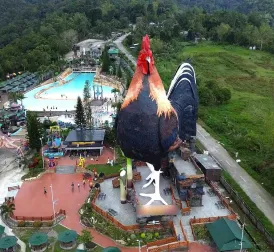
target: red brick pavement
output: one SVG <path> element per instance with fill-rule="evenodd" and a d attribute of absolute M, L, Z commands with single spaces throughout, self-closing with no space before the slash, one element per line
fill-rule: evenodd
<path fill-rule="evenodd" d="M 98 156 L 98 160 L 99 161 L 91 160 L 91 158 L 86 158 L 86 165 L 93 164 L 106 164 L 108 159 L 108 158 L 112 160 L 114 158 L 114 154 L 112 149 L 104 147 L 103 151 L 101 156 Z M 58 164 L 58 166 L 69 166 L 76 165 L 76 161 L 80 160 L 77 158 L 71 159 L 68 155 L 57 160 Z"/>
<path fill-rule="evenodd" d="M 58 200 L 55 206 L 56 212 L 62 209 L 66 210 L 66 219 L 63 220 L 61 224 L 80 233 L 84 228 L 80 223 L 78 211 L 88 195 L 89 190 L 87 186 L 84 188 L 82 184 L 82 174 L 58 174 L 50 173 L 44 175 L 40 178 L 32 181 L 28 181 L 23 183 L 15 199 L 15 205 L 16 209 L 14 212 L 14 216 L 40 217 L 51 216 L 53 213 L 51 196 L 50 185 L 52 184 L 53 188 L 54 200 Z M 118 246 L 124 252 L 137 252 L 139 248 L 128 248 L 119 246 L 110 238 L 99 233 L 93 229 L 89 229 L 94 238 L 94 242 L 103 247 L 114 246 Z M 216 252 L 212 248 L 196 243 L 192 243 L 189 248 L 189 252 Z M 71 182 L 74 182 L 75 187 L 73 192 L 71 191 Z M 47 194 L 44 196 L 44 186 L 47 190 Z M 80 183 L 80 192 L 78 189 L 76 184 Z M 142 248 L 142 252 L 147 250 L 146 248 Z"/>
<path fill-rule="evenodd" d="M 68 228 L 75 230 L 80 233 L 84 228 L 80 223 L 78 211 L 88 195 L 89 190 L 87 185 L 84 189 L 82 182 L 82 174 L 56 174 L 44 174 L 41 178 L 31 181 L 24 182 L 15 199 L 16 210 L 14 212 L 14 216 L 39 217 L 51 216 L 53 212 L 50 187 L 51 183 L 53 187 L 54 200 L 58 200 L 55 206 L 56 212 L 62 209 L 66 210 L 66 219 L 62 221 L 62 224 Z M 110 238 L 99 233 L 92 229 L 89 229 L 94 237 L 94 242 L 103 247 L 114 246 L 118 245 Z M 136 252 L 139 250 L 135 248 L 127 248 L 121 247 L 121 250 L 126 252 L 129 251 Z M 74 192 L 71 191 L 71 182 L 74 182 Z M 79 192 L 77 186 L 78 182 L 81 184 Z M 47 190 L 47 194 L 44 196 L 44 186 Z"/>

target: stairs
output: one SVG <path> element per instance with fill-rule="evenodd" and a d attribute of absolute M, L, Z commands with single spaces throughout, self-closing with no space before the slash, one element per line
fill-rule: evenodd
<path fill-rule="evenodd" d="M 75 173 L 75 166 L 57 166 L 56 169 L 56 174 L 71 174 Z"/>

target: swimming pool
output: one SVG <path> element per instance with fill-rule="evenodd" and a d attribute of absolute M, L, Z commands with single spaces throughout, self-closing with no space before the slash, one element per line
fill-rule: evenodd
<path fill-rule="evenodd" d="M 71 80 L 71 81 L 63 85 L 59 86 L 59 82 L 50 83 L 50 84 L 38 87 L 24 94 L 26 98 L 22 101 L 26 109 L 34 111 L 43 111 L 44 108 L 49 111 L 51 107 L 55 107 L 55 111 L 59 110 L 60 111 L 70 110 L 74 110 L 74 106 L 76 105 L 76 101 L 78 96 L 83 97 L 83 90 L 86 80 L 89 80 L 91 85 L 91 94 L 93 98 L 93 80 L 96 73 L 72 73 L 65 78 L 65 82 Z M 113 94 L 111 93 L 112 87 L 103 86 L 103 97 L 113 97 Z M 41 99 L 36 99 L 35 95 L 43 90 L 44 90 L 40 95 Z"/>

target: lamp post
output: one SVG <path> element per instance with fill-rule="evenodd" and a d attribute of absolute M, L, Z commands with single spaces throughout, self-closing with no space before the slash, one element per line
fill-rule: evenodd
<path fill-rule="evenodd" d="M 44 166 L 44 162 L 43 149 L 43 145 L 42 138 L 40 138 L 42 151 L 42 158 L 43 166 L 43 170 L 45 167 Z"/>
<path fill-rule="evenodd" d="M 53 191 L 52 184 L 50 185 L 51 191 L 52 204 L 53 210 L 53 219 L 54 217 L 53 221 L 53 225 L 54 225 L 55 219 L 55 209 L 54 204 L 55 204 L 53 196 Z"/>
<path fill-rule="evenodd" d="M 141 252 L 141 240 L 137 240 L 138 244 L 139 252 Z"/>

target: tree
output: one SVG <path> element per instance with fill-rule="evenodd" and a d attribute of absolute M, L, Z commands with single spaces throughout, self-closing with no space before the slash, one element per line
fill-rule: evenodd
<path fill-rule="evenodd" d="M 9 215 L 12 215 L 14 210 L 15 210 L 15 205 L 14 203 L 10 203 L 10 204 L 5 203 L 0 206 L 0 210 L 2 215 L 7 215 L 5 214 Z"/>
<path fill-rule="evenodd" d="M 93 237 L 90 232 L 91 231 L 86 230 L 82 230 L 81 232 L 81 236 L 80 234 L 77 239 L 79 243 L 82 243 L 87 244 L 91 242 L 92 242 L 93 238 Z"/>
<path fill-rule="evenodd" d="M 122 78 L 122 74 L 121 65 L 119 64 L 117 72 L 117 76 L 118 78 Z"/>
<path fill-rule="evenodd" d="M 17 94 L 17 100 L 20 100 L 21 101 L 21 105 L 23 105 L 22 101 L 24 101 L 22 100 L 26 98 L 24 95 L 24 93 L 21 93 L 21 92 Z"/>
<path fill-rule="evenodd" d="M 102 54 L 102 71 L 108 73 L 109 71 L 110 63 L 110 59 L 108 54 L 108 50 L 106 46 Z"/>
<path fill-rule="evenodd" d="M 41 143 L 40 139 L 42 135 L 42 126 L 38 118 L 36 113 L 32 111 L 27 111 L 27 119 L 26 117 L 27 124 L 26 122 L 27 130 L 27 138 L 29 142 L 29 147 L 32 149 L 36 149 L 38 153 L 41 148 Z"/>
<path fill-rule="evenodd" d="M 92 127 L 92 117 L 91 100 L 91 86 L 89 81 L 87 80 L 85 83 L 84 89 L 83 92 L 83 97 L 84 111 L 87 124 L 90 127 Z"/>
<path fill-rule="evenodd" d="M 221 23 L 216 29 L 216 31 L 218 35 L 219 40 L 220 42 L 224 42 L 226 39 L 228 35 L 231 30 L 231 27 L 227 24 Z"/>
<path fill-rule="evenodd" d="M 78 127 L 83 128 L 86 124 L 84 109 L 81 98 L 78 95 L 77 102 L 75 116 L 75 122 Z"/>
<path fill-rule="evenodd" d="M 115 102 L 116 104 L 117 102 L 117 93 L 121 92 L 118 90 L 120 89 L 114 88 L 111 90 L 112 91 L 110 92 L 114 94 Z"/>

